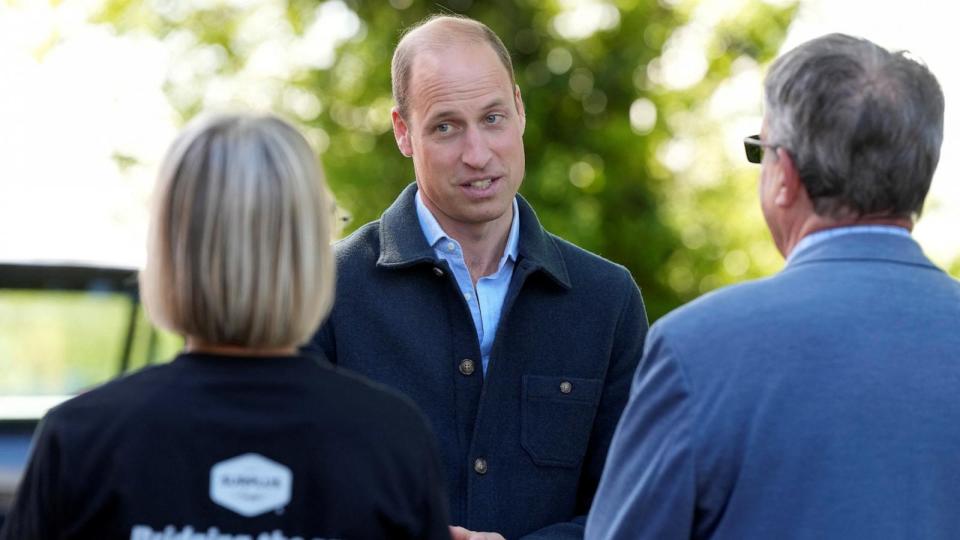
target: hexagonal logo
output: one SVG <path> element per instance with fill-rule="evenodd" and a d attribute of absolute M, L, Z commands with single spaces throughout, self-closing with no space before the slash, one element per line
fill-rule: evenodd
<path fill-rule="evenodd" d="M 210 498 L 217 504 L 246 517 L 253 517 L 275 509 L 280 509 L 288 504 L 291 498 L 293 475 L 288 467 L 255 453 L 248 453 L 217 463 L 212 467 L 210 475 Z"/>

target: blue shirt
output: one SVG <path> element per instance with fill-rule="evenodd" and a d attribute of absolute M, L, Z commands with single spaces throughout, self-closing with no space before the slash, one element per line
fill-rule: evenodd
<path fill-rule="evenodd" d="M 436 219 L 423 202 L 419 190 L 415 198 L 416 208 L 420 226 L 429 244 L 439 258 L 447 262 L 454 275 L 464 299 L 470 310 L 476 330 L 481 352 L 483 370 L 486 374 L 491 349 L 497 331 L 502 309 L 517 258 L 519 231 L 519 218 L 516 197 L 513 201 L 512 221 L 505 248 L 499 262 L 497 271 L 488 276 L 481 277 L 474 288 L 468 268 L 465 263 L 461 246 L 457 241 L 446 234 Z"/>
<path fill-rule="evenodd" d="M 787 258 L 787 263 L 795 259 L 798 254 L 806 250 L 831 238 L 853 234 L 863 234 L 867 233 L 878 234 L 888 234 L 898 236 L 910 237 L 910 231 L 902 227 L 887 225 L 852 225 L 820 230 L 807 235 L 800 240 Z"/>

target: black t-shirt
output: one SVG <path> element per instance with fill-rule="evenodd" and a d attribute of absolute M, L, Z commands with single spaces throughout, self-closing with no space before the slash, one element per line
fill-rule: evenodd
<path fill-rule="evenodd" d="M 267 540 L 449 538 L 446 508 L 435 441 L 419 411 L 404 397 L 309 357 L 245 358 L 183 353 L 170 364 L 148 368 L 77 397 L 50 411 L 38 430 L 31 459 L 0 540 L 86 539 L 179 540 Z"/>

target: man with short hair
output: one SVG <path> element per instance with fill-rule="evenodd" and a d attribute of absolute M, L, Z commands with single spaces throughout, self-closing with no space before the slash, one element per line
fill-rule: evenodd
<path fill-rule="evenodd" d="M 775 61 L 765 81 L 766 108 L 762 134 L 745 140 L 749 160 L 762 164 L 759 194 L 764 215 L 777 247 L 788 261 L 776 276 L 715 291 L 670 314 L 654 324 L 589 517 L 586 536 L 591 539 L 900 538 L 955 538 L 960 536 L 960 459 L 960 285 L 927 259 L 909 233 L 922 208 L 938 159 L 942 137 L 944 100 L 937 81 L 927 68 L 902 52 L 891 53 L 864 39 L 834 33 L 803 44 Z"/>
<path fill-rule="evenodd" d="M 334 362 L 405 392 L 423 409 L 437 434 L 444 459 L 454 538 L 582 538 L 587 513 L 600 477 L 610 439 L 629 392 L 630 378 L 641 356 L 647 323 L 640 293 L 628 271 L 544 231 L 530 206 L 517 193 L 524 175 L 524 107 L 507 51 L 497 36 L 483 24 L 466 18 L 445 16 L 431 19 L 404 35 L 393 57 L 394 131 L 400 151 L 413 159 L 416 182 L 407 187 L 379 221 L 365 225 L 337 245 L 338 295 L 331 317 L 312 341 Z"/>

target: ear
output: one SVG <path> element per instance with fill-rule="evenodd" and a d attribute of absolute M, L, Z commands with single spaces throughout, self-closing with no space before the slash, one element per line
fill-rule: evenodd
<path fill-rule="evenodd" d="M 391 111 L 392 124 L 396 142 L 402 154 L 407 157 L 411 157 L 413 153 L 412 146 L 410 139 L 410 132 L 409 127 L 395 106 Z"/>
<path fill-rule="evenodd" d="M 519 116 L 520 126 L 521 136 L 525 129 L 525 120 L 526 122 L 525 110 L 523 102 L 519 85 L 515 85 L 514 97 L 516 109 Z"/>
<path fill-rule="evenodd" d="M 784 208 L 788 208 L 794 206 L 799 198 L 806 196 L 806 190 L 800 178 L 798 170 L 789 153 L 784 148 L 776 148 L 777 164 L 780 174 L 780 180 L 774 201 L 776 205 Z"/>

